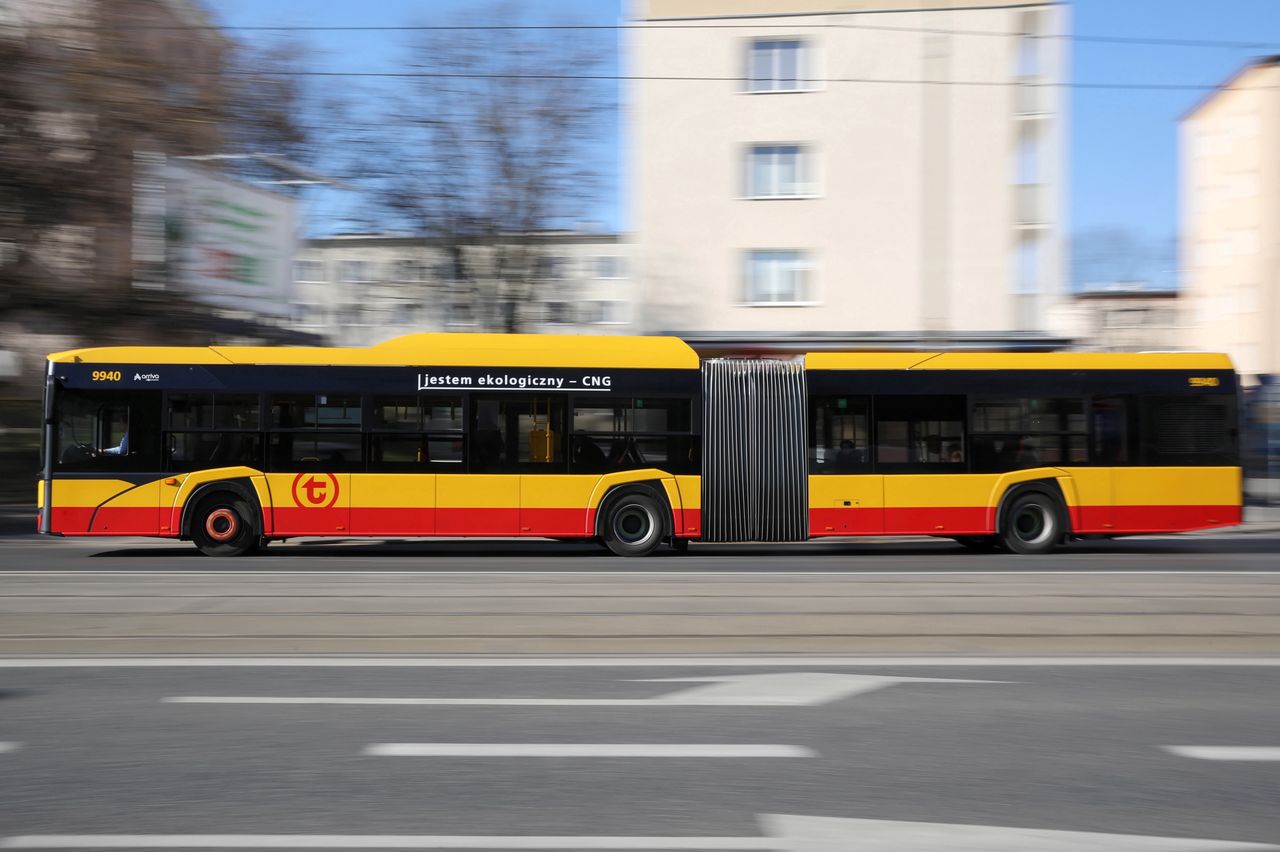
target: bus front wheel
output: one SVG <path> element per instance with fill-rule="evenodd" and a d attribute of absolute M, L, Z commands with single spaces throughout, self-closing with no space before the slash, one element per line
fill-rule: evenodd
<path fill-rule="evenodd" d="M 1046 494 L 1038 492 L 1028 492 L 1014 498 L 1003 516 L 999 538 L 1000 544 L 1008 551 L 1020 554 L 1041 554 L 1051 552 L 1064 537 L 1065 527 L 1062 513 L 1056 500 Z"/>
<path fill-rule="evenodd" d="M 238 556 L 253 552 L 259 540 L 252 521 L 251 508 L 247 501 L 230 492 L 220 492 L 208 496 L 199 503 L 193 516 L 190 529 L 192 539 L 201 552 L 210 556 Z"/>
<path fill-rule="evenodd" d="M 604 543 L 615 554 L 621 556 L 646 556 L 663 542 L 663 527 L 661 510 L 657 501 L 649 496 L 638 493 L 630 493 L 617 498 L 610 507 L 603 533 Z"/>

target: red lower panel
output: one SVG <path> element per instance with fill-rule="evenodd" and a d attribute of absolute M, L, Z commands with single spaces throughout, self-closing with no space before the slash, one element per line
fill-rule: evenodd
<path fill-rule="evenodd" d="M 530 536 L 584 536 L 593 534 L 595 511 L 579 508 L 568 509 L 556 508 L 521 508 L 519 515 L 520 534 Z"/>
<path fill-rule="evenodd" d="M 827 508 L 810 508 L 809 513 L 811 537 L 861 535 L 879 534 L 883 532 L 883 510 L 878 507 L 872 508 L 850 507 L 829 507 Z"/>
<path fill-rule="evenodd" d="M 287 507 L 274 509 L 274 535 L 495 536 L 590 536 L 594 528 L 595 509 L 446 508 L 400 508 L 320 509 Z M 811 536 L 898 534 L 929 535 L 964 535 L 991 534 L 995 511 L 989 507 L 897 507 L 884 509 L 810 508 Z M 1100 534 L 1130 534 L 1175 532 L 1236 525 L 1243 521 L 1240 505 L 1211 506 L 1086 506 L 1070 508 L 1073 532 Z M 53 507 L 52 532 L 70 535 L 173 535 L 160 529 L 161 514 L 170 517 L 168 511 L 146 507 L 104 507 L 96 511 L 91 507 Z M 701 510 L 685 509 L 678 513 L 684 538 L 700 536 Z M 872 527 L 883 510 L 883 530 Z"/>
<path fill-rule="evenodd" d="M 436 508 L 436 535 L 485 536 L 514 536 L 519 534 L 520 510 L 515 507 L 505 508 Z"/>
<path fill-rule="evenodd" d="M 274 535 L 280 536 L 293 535 L 344 535 L 350 533 L 350 510 L 346 507 L 319 508 L 278 507 L 274 511 Z"/>
<path fill-rule="evenodd" d="M 51 531 L 55 533 L 72 534 L 87 534 L 89 530 L 89 525 L 94 513 L 94 507 L 55 507 L 51 511 Z"/>
<path fill-rule="evenodd" d="M 991 533 L 993 525 L 992 510 L 983 506 L 973 507 L 884 507 L 884 533 L 889 534 L 919 534 L 942 535 Z"/>
<path fill-rule="evenodd" d="M 1242 509 L 1239 505 L 1209 506 L 1117 506 L 1112 509 L 1114 526 L 1111 532 L 1135 533 L 1158 532 L 1172 532 L 1235 525 L 1242 523 Z"/>
<path fill-rule="evenodd" d="M 678 520 L 682 520 L 683 524 L 682 530 L 676 534 L 681 537 L 690 537 L 695 538 L 700 536 L 701 524 L 701 510 L 696 508 L 685 508 L 678 512 Z"/>
<path fill-rule="evenodd" d="M 91 507 L 53 507 L 51 515 L 52 532 L 74 535 L 141 535 L 154 536 L 160 534 L 160 507 L 103 507 L 96 510 Z"/>
<path fill-rule="evenodd" d="M 350 511 L 351 529 L 352 535 L 371 535 L 416 537 L 433 535 L 435 531 L 435 509 L 430 507 L 354 507 Z"/>

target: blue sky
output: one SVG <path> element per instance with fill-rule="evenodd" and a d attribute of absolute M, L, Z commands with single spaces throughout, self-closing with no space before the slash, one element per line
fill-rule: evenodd
<path fill-rule="evenodd" d="M 1070 231 L 1117 225 L 1153 242 L 1174 236 L 1177 227 L 1176 120 L 1200 95 L 1187 91 L 1075 90 L 1071 91 L 1067 198 Z M 1071 4 L 1071 31 L 1077 34 L 1277 43 L 1271 52 L 1280 52 L 1280 3 L 1276 0 L 1080 0 Z M 1218 84 L 1252 56 L 1266 51 L 1244 49 L 1100 44 L 1076 41 L 1071 49 L 1071 77 L 1080 82 L 1117 82 Z M 220 22 L 232 26 L 312 25 L 321 26 L 447 23 L 488 0 L 371 0 L 359 5 L 337 0 L 222 0 L 215 4 Z M 407 34 L 380 32 L 325 32 L 305 34 L 321 53 L 316 64 L 332 70 L 385 70 L 395 65 Z M 595 24 L 616 24 L 622 19 L 622 0 L 523 0 L 528 22 L 571 20 Z M 609 138 L 601 140 L 600 167 L 609 177 L 602 205 L 590 217 L 608 227 L 625 227 L 617 125 Z M 615 56 L 610 71 L 618 71 Z"/>

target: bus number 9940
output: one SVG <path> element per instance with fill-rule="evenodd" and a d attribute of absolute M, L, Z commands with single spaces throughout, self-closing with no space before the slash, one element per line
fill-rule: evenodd
<path fill-rule="evenodd" d="M 104 381 L 120 381 L 122 376 L 121 371 L 110 371 L 94 370 L 91 374 L 91 380 L 95 382 Z"/>

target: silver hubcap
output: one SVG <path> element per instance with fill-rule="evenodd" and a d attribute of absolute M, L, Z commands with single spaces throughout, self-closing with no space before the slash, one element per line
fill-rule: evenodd
<path fill-rule="evenodd" d="M 1053 523 L 1045 508 L 1037 504 L 1028 504 L 1019 508 L 1013 520 L 1013 530 L 1018 539 L 1028 544 L 1041 544 L 1048 540 L 1053 532 Z"/>
<path fill-rule="evenodd" d="M 633 545 L 645 543 L 651 536 L 655 528 L 655 524 L 648 510 L 644 507 L 632 504 L 622 507 L 616 514 L 613 521 L 613 530 L 616 537 L 626 544 Z"/>

